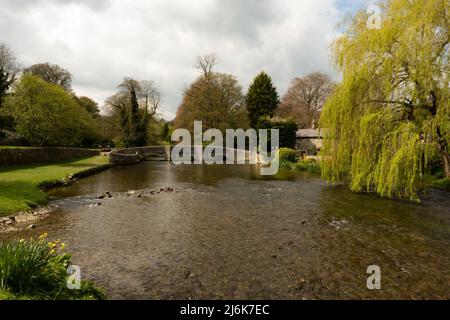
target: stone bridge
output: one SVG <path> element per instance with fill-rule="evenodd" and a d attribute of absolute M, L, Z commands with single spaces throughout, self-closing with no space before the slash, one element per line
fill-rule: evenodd
<path fill-rule="evenodd" d="M 120 149 L 111 151 L 109 156 L 110 158 L 110 163 L 117 165 L 126 165 L 135 164 L 140 162 L 144 160 L 149 160 L 170 161 L 171 157 L 171 153 L 173 146 L 147 146 L 145 147 L 141 147 Z M 240 150 L 228 148 L 223 148 L 224 162 L 232 156 L 230 153 L 234 154 L 234 159 L 237 159 L 237 152 Z M 245 159 L 248 163 L 249 157 L 249 152 L 245 150 Z M 191 146 L 191 154 L 194 154 L 193 150 L 194 146 Z"/>
<path fill-rule="evenodd" d="M 135 164 L 147 159 L 152 158 L 156 160 L 168 161 L 170 160 L 171 146 L 147 146 L 145 147 L 141 147 L 120 149 L 111 151 L 110 156 L 110 163 L 117 165 L 126 165 Z"/>

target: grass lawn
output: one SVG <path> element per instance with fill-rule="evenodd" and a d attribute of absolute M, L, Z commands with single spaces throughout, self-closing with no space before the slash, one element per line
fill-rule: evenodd
<path fill-rule="evenodd" d="M 39 184 L 45 182 L 63 179 L 69 175 L 91 168 L 106 164 L 108 163 L 108 156 L 96 156 L 94 157 L 49 164 L 38 164 L 23 166 L 0 167 L 0 216 L 26 210 L 38 205 L 45 204 L 47 200 L 46 193 L 42 191 L 38 188 Z"/>
<path fill-rule="evenodd" d="M 0 149 L 26 149 L 33 148 L 35 147 L 19 146 L 0 146 Z"/>

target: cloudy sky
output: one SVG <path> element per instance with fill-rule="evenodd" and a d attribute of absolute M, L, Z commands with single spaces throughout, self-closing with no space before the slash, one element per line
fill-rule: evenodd
<path fill-rule="evenodd" d="M 25 67 L 42 62 L 56 63 L 69 70 L 73 75 L 73 89 L 79 95 L 87 95 L 103 105 L 105 98 L 114 93 L 122 78 L 129 76 L 141 80 L 153 80 L 161 92 L 163 101 L 161 115 L 169 120 L 173 117 L 181 100 L 182 92 L 197 76 L 198 72 L 194 67 L 197 56 L 213 52 L 217 54 L 220 62 L 215 70 L 235 75 L 245 90 L 253 77 L 262 70 L 270 73 L 281 95 L 285 92 L 291 79 L 314 71 L 333 72 L 329 62 L 329 45 L 339 32 L 336 27 L 346 13 L 367 7 L 368 1 L 363 0 L 156 0 L 0 0 L 0 42 L 7 43 L 15 53 L 21 65 Z"/>

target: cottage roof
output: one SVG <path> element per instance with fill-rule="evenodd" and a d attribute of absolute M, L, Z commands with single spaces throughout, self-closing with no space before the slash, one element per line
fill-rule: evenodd
<path fill-rule="evenodd" d="M 297 138 L 317 138 L 321 137 L 320 130 L 318 129 L 298 129 L 296 133 Z"/>

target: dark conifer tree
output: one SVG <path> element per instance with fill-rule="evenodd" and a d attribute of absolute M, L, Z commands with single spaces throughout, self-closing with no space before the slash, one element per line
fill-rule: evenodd
<path fill-rule="evenodd" d="M 260 74 L 256 76 L 250 86 L 247 94 L 245 100 L 251 127 L 255 128 L 258 127 L 258 121 L 264 117 L 272 117 L 279 103 L 279 96 L 275 88 L 272 83 L 271 77 L 265 72 L 261 72 Z"/>

